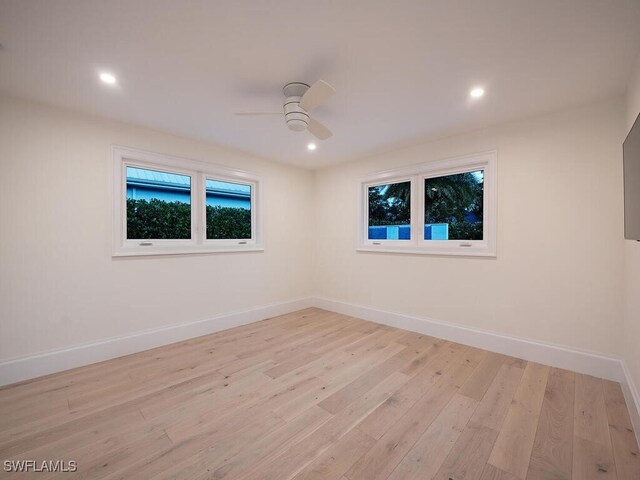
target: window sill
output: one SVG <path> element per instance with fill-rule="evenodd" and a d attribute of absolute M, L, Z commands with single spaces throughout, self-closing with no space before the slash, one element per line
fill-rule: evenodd
<path fill-rule="evenodd" d="M 400 254 L 417 255 L 448 256 L 483 257 L 497 257 L 496 252 L 487 248 L 477 249 L 470 249 L 466 247 L 457 247 L 434 249 L 424 249 L 413 247 L 372 246 L 359 246 L 355 250 L 359 252 Z"/>
<path fill-rule="evenodd" d="M 236 246 L 222 247 L 213 247 L 189 248 L 177 249 L 179 248 L 158 250 L 160 249 L 149 250 L 131 249 L 132 250 L 121 249 L 112 253 L 112 257 L 138 257 L 155 256 L 178 255 L 195 255 L 210 254 L 231 253 L 254 252 L 262 252 L 265 250 L 264 246 L 258 245 L 252 245 L 240 247 Z"/>

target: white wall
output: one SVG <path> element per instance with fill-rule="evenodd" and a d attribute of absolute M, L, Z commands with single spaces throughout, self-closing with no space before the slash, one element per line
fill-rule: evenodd
<path fill-rule="evenodd" d="M 624 357 L 636 387 L 640 389 L 640 242 L 626 240 L 625 245 L 625 282 L 626 296 L 624 318 Z M 624 135 L 629 131 L 640 111 L 640 57 L 639 55 L 634 74 L 629 83 L 627 102 L 627 120 Z"/>
<path fill-rule="evenodd" d="M 8 98 L 0 98 L 0 360 L 52 350 L 179 323 L 187 323 L 230 312 L 306 297 L 311 293 L 309 275 L 310 210 L 313 204 L 309 192 L 313 187 L 313 176 L 311 172 L 266 161 L 227 149 L 138 127 Z M 256 172 L 264 178 L 265 252 L 164 257 L 112 259 L 111 254 L 112 171 L 111 144 L 120 145 L 202 160 Z"/>
<path fill-rule="evenodd" d="M 409 147 L 348 164 L 323 169 L 316 173 L 316 243 L 314 261 L 315 290 L 318 296 L 393 312 L 445 321 L 522 337 L 605 353 L 619 354 L 622 344 L 624 250 L 621 235 L 623 226 L 622 179 L 620 152 L 625 119 L 623 101 L 618 99 L 583 108 L 515 122 L 506 125 Z M 390 168 L 494 149 L 498 150 L 498 256 L 494 259 L 402 255 L 356 252 L 356 203 L 359 177 Z"/>
<path fill-rule="evenodd" d="M 640 364 L 632 338 L 639 333 L 637 295 L 627 294 L 626 309 L 623 290 L 638 291 L 640 268 L 624 268 L 640 244 L 622 242 L 622 177 L 620 147 L 625 129 L 624 101 L 615 100 L 400 149 L 313 173 L 181 137 L 20 100 L 0 98 L 0 361 L 180 323 L 187 323 L 225 313 L 314 295 L 384 310 L 447 321 L 521 337 L 618 355 L 626 344 L 627 361 L 638 379 Z M 113 143 L 255 171 L 265 178 L 265 253 L 112 259 L 111 254 L 111 167 L 110 148 Z M 497 148 L 499 154 L 498 258 L 492 259 L 356 253 L 358 177 L 381 170 Z M 628 335 L 623 341 L 622 325 L 625 311 Z"/>

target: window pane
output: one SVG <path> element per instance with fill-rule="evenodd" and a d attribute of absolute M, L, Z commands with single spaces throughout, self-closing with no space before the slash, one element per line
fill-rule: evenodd
<path fill-rule="evenodd" d="M 206 179 L 206 239 L 251 239 L 251 185 L 227 182 L 211 179 Z"/>
<path fill-rule="evenodd" d="M 191 239 L 191 176 L 127 166 L 126 170 L 127 200 L 127 239 Z"/>
<path fill-rule="evenodd" d="M 425 223 L 424 240 L 483 240 L 483 212 L 484 170 L 476 171 L 425 179 Z"/>
<path fill-rule="evenodd" d="M 410 218 L 410 211 L 411 181 L 368 187 L 369 213 L 368 240 L 410 240 L 411 231 Z"/>

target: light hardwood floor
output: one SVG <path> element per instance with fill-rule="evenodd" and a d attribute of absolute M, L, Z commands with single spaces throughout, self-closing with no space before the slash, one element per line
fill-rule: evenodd
<path fill-rule="evenodd" d="M 443 480 L 640 479 L 640 456 L 619 384 L 473 348 L 316 309 L 309 309 L 241 327 L 0 389 L 0 460 L 76 460 L 78 472 L 57 474 L 58 478 L 149 479 L 155 478 L 284 480 L 288 479 L 389 480 L 434 479 Z M 57 476 L 45 473 L 0 473 L 0 477 L 45 479 Z"/>

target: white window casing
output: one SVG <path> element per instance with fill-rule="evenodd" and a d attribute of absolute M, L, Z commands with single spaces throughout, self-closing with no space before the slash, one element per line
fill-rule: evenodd
<path fill-rule="evenodd" d="M 496 256 L 497 188 L 497 151 L 491 151 L 419 164 L 385 171 L 366 176 L 359 181 L 358 196 L 358 236 L 356 250 L 366 252 L 443 255 L 486 256 Z M 480 170 L 484 171 L 483 199 L 483 240 L 424 240 L 425 220 L 424 182 L 428 178 L 438 177 Z M 406 181 L 411 181 L 411 231 L 411 240 L 373 240 L 368 238 L 369 218 L 369 205 L 368 201 L 369 187 Z"/>
<path fill-rule="evenodd" d="M 264 251 L 262 228 L 262 183 L 260 177 L 252 173 L 220 166 L 206 162 L 175 157 L 115 145 L 112 149 L 113 159 L 113 228 L 112 253 L 113 257 L 128 256 L 196 254 L 226 252 Z M 137 240 L 127 239 L 127 215 L 126 211 L 127 185 L 126 170 L 127 166 L 155 170 L 191 177 L 191 239 L 165 239 Z M 206 179 L 249 185 L 251 189 L 251 239 L 206 239 Z"/>

